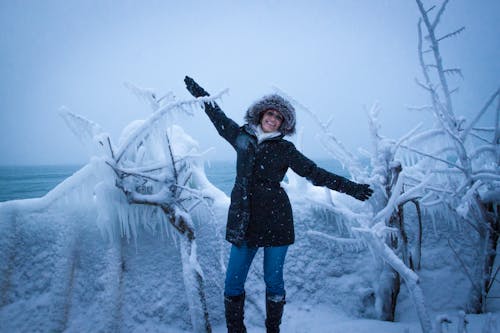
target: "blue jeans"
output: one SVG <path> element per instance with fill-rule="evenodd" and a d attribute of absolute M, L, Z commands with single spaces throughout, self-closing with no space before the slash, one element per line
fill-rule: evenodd
<path fill-rule="evenodd" d="M 225 296 L 237 296 L 244 293 L 244 286 L 250 266 L 259 247 L 247 247 L 245 244 L 239 247 L 232 245 L 226 274 L 225 285 Z M 283 272 L 284 263 L 288 246 L 278 246 L 276 247 L 264 247 L 264 278 L 266 286 L 266 294 L 272 296 L 280 296 L 285 295 Z"/>

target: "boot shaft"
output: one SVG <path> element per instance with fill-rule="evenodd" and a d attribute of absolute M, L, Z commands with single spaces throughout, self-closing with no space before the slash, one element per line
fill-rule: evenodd
<path fill-rule="evenodd" d="M 285 295 L 281 295 L 277 296 L 266 295 L 266 325 L 267 333 L 280 333 L 279 325 L 280 326 L 284 308 L 285 300 Z"/>
<path fill-rule="evenodd" d="M 242 295 L 234 296 L 224 296 L 225 313 L 226 321 L 226 325 L 229 333 L 246 333 L 246 328 L 244 324 L 244 310 L 245 294 L 243 293 Z"/>

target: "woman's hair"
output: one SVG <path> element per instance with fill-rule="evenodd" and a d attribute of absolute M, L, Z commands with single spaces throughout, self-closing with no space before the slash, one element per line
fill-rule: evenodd
<path fill-rule="evenodd" d="M 272 95 L 267 95 L 254 102 L 248 109 L 245 116 L 245 121 L 252 125 L 259 125 L 263 112 L 270 109 L 278 111 L 282 114 L 284 119 L 279 129 L 280 132 L 285 135 L 291 135 L 295 133 L 295 125 L 296 121 L 295 110 L 291 103 L 289 102 L 281 96 L 276 94 L 270 94 Z"/>

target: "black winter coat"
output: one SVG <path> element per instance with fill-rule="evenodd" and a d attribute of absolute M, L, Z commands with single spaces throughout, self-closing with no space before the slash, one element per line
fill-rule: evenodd
<path fill-rule="evenodd" d="M 245 242 L 249 246 L 263 247 L 288 245 L 295 242 L 292 210 L 288 196 L 280 185 L 289 167 L 300 176 L 305 177 L 315 185 L 322 186 L 341 192 L 348 192 L 354 183 L 345 178 L 329 172 L 319 167 L 295 148 L 294 144 L 286 140 L 281 136 L 268 139 L 258 144 L 257 138 L 252 128 L 247 124 L 241 127 L 225 115 L 219 107 L 205 104 L 205 111 L 215 126 L 219 134 L 229 142 L 237 152 L 236 177 L 234 186 L 231 193 L 231 198 L 226 229 L 226 240 L 238 246 Z"/>

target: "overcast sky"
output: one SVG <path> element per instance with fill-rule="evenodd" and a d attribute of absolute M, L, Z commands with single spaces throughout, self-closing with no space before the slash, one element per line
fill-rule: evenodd
<path fill-rule="evenodd" d="M 350 149 L 369 148 L 367 119 L 364 107 L 378 101 L 382 108 L 381 121 L 383 134 L 397 139 L 420 122 L 432 122 L 431 115 L 406 111 L 405 106 L 427 104 L 428 98 L 415 83 L 414 78 L 421 77 L 417 59 L 417 6 L 414 0 L 234 1 L 66 1 L 10 0 L 0 2 L 0 164 L 84 164 L 88 159 L 86 152 L 58 114 L 62 106 L 99 124 L 117 141 L 123 128 L 131 121 L 147 117 L 151 111 L 124 87 L 124 82 L 155 89 L 159 94 L 171 91 L 181 100 L 189 97 L 183 83 L 184 74 L 190 75 L 213 94 L 229 87 L 230 92 L 220 104 L 229 117 L 242 124 L 244 113 L 250 103 L 276 86 L 289 94 L 326 120 L 333 115 L 335 135 Z M 500 84 L 500 0 L 451 0 L 443 18 L 442 35 L 465 25 L 467 29 L 458 37 L 442 43 L 445 66 L 462 68 L 465 80 L 452 82 L 461 88 L 454 102 L 458 113 L 470 119 Z M 232 148 L 220 138 L 204 113 L 180 119 L 180 125 L 200 143 L 201 151 L 214 146 L 207 159 L 234 159 Z M 298 129 L 304 130 L 304 153 L 313 158 L 328 158 L 314 137 L 318 130 L 308 115 L 298 112 Z M 484 121 L 493 124 L 491 111 Z"/>

